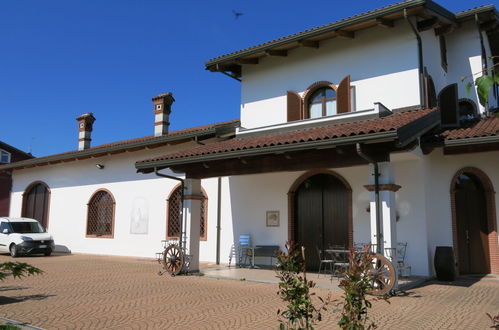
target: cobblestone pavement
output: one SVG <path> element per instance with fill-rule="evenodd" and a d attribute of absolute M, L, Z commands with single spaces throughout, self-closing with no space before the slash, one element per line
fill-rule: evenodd
<path fill-rule="evenodd" d="M 244 281 L 225 280 L 196 276 L 158 276 L 159 265 L 155 261 L 144 259 L 120 257 L 80 255 L 56 255 L 48 258 L 40 257 L 19 258 L 18 261 L 27 262 L 44 270 L 44 275 L 15 280 L 10 278 L 0 283 L 0 316 L 48 329 L 166 329 L 170 328 L 185 329 L 277 329 L 276 312 L 282 304 L 276 295 L 277 285 Z M 451 285 L 429 281 L 425 286 L 411 290 L 406 295 L 392 298 L 390 304 L 381 301 L 375 302 L 371 316 L 381 329 L 487 329 L 490 325 L 485 312 L 499 314 L 499 281 L 483 279 L 478 282 L 468 279 L 458 281 Z M 318 329 L 336 329 L 337 314 L 328 313 L 324 321 L 319 324 Z M 340 298 L 341 292 L 318 289 L 318 295 L 325 296 L 330 293 L 336 298 Z M 0 254 L 0 262 L 11 261 L 9 256 Z"/>

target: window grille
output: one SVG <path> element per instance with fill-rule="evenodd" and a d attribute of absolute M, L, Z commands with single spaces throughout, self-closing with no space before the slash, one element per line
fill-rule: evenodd
<path fill-rule="evenodd" d="M 115 203 L 111 194 L 104 190 L 100 190 L 94 194 L 88 205 L 87 224 L 87 235 L 101 237 L 111 237 L 113 233 L 114 207 Z"/>
<path fill-rule="evenodd" d="M 181 219 L 180 215 L 181 207 L 181 186 L 178 186 L 171 194 L 168 200 L 168 212 L 167 233 L 167 237 L 171 239 L 177 239 L 180 237 Z M 200 235 L 200 239 L 206 240 L 207 228 L 207 198 L 205 193 L 203 191 L 203 199 L 201 204 Z"/>

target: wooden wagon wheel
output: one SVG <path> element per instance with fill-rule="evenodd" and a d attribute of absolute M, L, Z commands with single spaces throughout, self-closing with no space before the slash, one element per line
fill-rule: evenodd
<path fill-rule="evenodd" d="M 167 247 L 163 253 L 163 265 L 167 272 L 168 272 L 173 276 L 177 275 L 182 270 L 184 263 L 184 255 L 182 251 L 178 245 L 172 244 Z"/>
<path fill-rule="evenodd" d="M 389 293 L 394 287 L 396 283 L 396 270 L 393 264 L 385 257 L 379 254 L 372 255 L 372 267 L 371 271 L 372 279 L 372 289 L 369 293 L 373 295 L 384 295 Z"/>

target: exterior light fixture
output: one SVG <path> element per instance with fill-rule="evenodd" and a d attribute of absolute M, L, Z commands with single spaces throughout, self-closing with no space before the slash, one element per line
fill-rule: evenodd
<path fill-rule="evenodd" d="M 105 166 L 102 164 L 96 164 L 95 166 L 99 169 L 101 170 L 104 169 Z"/>

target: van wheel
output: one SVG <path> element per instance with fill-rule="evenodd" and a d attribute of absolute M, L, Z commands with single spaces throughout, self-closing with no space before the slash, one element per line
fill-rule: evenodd
<path fill-rule="evenodd" d="M 51 249 L 47 249 L 46 251 L 45 249 L 44 255 L 46 256 L 50 256 L 52 252 L 52 250 Z"/>
<path fill-rule="evenodd" d="M 15 258 L 19 256 L 19 254 L 17 250 L 17 248 L 15 244 L 11 244 L 10 248 L 9 249 L 11 257 Z"/>

